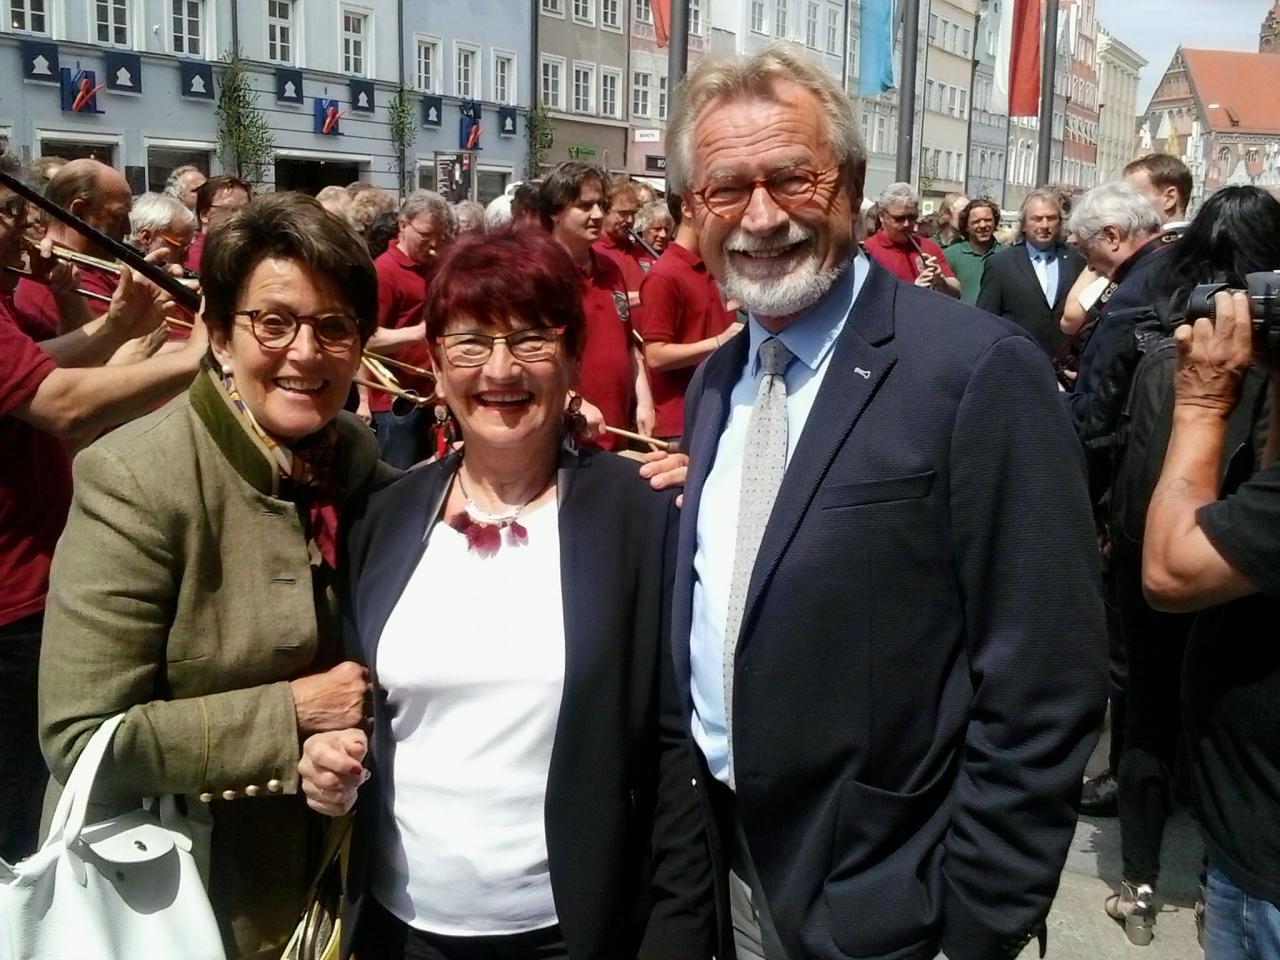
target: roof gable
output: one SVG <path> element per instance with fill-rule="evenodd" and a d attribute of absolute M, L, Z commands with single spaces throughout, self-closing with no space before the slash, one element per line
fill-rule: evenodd
<path fill-rule="evenodd" d="M 1280 56 L 1265 53 L 1194 49 L 1183 47 L 1180 51 L 1192 89 L 1210 129 L 1221 131 L 1280 133 Z"/>

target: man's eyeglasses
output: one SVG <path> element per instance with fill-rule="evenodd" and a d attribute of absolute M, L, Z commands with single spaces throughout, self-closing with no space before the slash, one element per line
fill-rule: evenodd
<path fill-rule="evenodd" d="M 14 220 L 25 220 L 27 215 L 28 208 L 28 204 L 25 198 L 15 194 L 7 197 L 0 201 L 0 213 Z"/>
<path fill-rule="evenodd" d="M 738 217 L 746 210 L 756 189 L 763 187 L 778 206 L 785 210 L 793 210 L 811 202 L 824 178 L 839 168 L 832 167 L 817 171 L 804 168 L 791 168 L 779 171 L 764 179 L 746 180 L 727 179 L 715 181 L 694 194 L 712 214 L 724 218 Z"/>
<path fill-rule="evenodd" d="M 455 367 L 475 367 L 484 365 L 492 355 L 496 343 L 504 341 L 507 349 L 515 359 L 526 362 L 536 362 L 553 358 L 557 354 L 559 340 L 567 330 L 563 327 L 548 328 L 530 328 L 514 331 L 504 336 L 493 336 L 477 333 L 463 333 L 447 334 L 439 338 L 445 357 Z"/>
<path fill-rule="evenodd" d="M 265 348 L 276 350 L 285 349 L 294 342 L 304 322 L 311 326 L 316 340 L 322 349 L 331 353 L 344 353 L 359 341 L 359 326 L 356 319 L 342 314 L 332 314 L 320 316 L 296 315 L 281 310 L 241 310 L 232 312 L 235 317 L 243 316 L 247 318 L 254 337 Z"/>

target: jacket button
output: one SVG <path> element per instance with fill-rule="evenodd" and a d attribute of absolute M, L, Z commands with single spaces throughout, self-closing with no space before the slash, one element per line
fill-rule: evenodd
<path fill-rule="evenodd" d="M 267 788 L 270 793 L 280 793 L 282 789 L 282 784 L 280 780 L 276 779 L 271 779 L 266 783 Z"/>
<path fill-rule="evenodd" d="M 221 795 L 223 800 L 234 800 L 238 795 L 236 790 L 228 789 L 223 791 Z"/>
<path fill-rule="evenodd" d="M 697 779 L 692 777 L 691 782 L 691 786 L 696 787 L 697 785 Z"/>
<path fill-rule="evenodd" d="M 260 789 L 258 785 L 254 784 L 250 784 L 245 787 L 244 791 L 245 795 L 251 798 L 259 795 Z"/>
<path fill-rule="evenodd" d="M 213 794 L 209 792 L 203 792 L 198 797 L 199 801 L 206 804 L 211 802 L 214 798 Z"/>

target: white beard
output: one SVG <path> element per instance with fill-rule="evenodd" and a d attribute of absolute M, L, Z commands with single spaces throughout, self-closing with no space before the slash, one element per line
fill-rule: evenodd
<path fill-rule="evenodd" d="M 804 311 L 821 300 L 842 273 L 843 265 L 823 270 L 816 250 L 811 245 L 802 260 L 793 265 L 785 275 L 759 280 L 745 276 L 737 267 L 737 261 L 731 252 L 778 248 L 813 239 L 814 232 L 790 220 L 786 228 L 767 238 L 754 237 L 737 228 L 724 241 L 724 276 L 722 286 L 725 298 L 736 301 L 752 315 L 768 317 L 785 317 Z"/>

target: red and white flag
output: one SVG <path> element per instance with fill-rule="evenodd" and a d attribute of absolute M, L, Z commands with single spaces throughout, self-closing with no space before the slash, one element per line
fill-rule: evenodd
<path fill-rule="evenodd" d="M 1040 0 L 1006 0 L 1001 4 L 992 98 L 992 112 L 1015 117 L 1038 116 L 1040 103 L 1041 44 Z"/>

